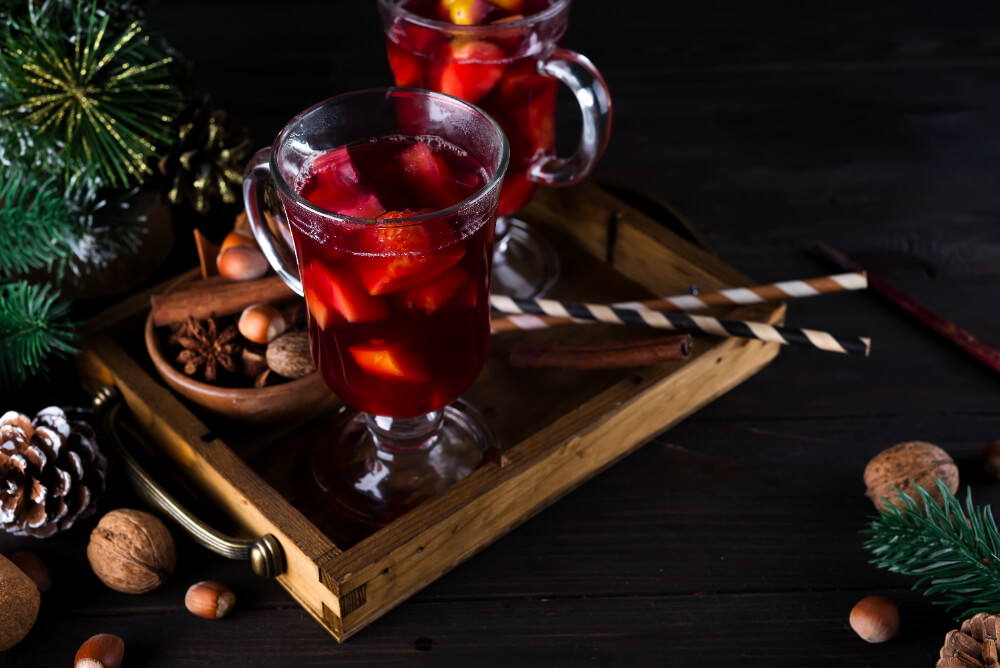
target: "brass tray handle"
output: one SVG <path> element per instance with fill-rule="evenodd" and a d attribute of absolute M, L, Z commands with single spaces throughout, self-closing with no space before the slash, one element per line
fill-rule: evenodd
<path fill-rule="evenodd" d="M 112 385 L 104 385 L 96 393 L 93 400 L 94 409 L 101 422 L 104 434 L 124 463 L 129 480 L 136 491 L 143 499 L 168 515 L 197 542 L 217 554 L 235 560 L 249 560 L 254 573 L 264 577 L 276 577 L 284 572 L 285 566 L 283 551 L 279 542 L 271 533 L 252 540 L 241 540 L 232 538 L 212 528 L 199 519 L 160 486 L 131 453 L 122 438 L 122 429 L 128 432 L 129 437 L 143 445 L 144 441 L 141 433 L 119 423 L 118 413 L 125 405 L 120 391 Z"/>

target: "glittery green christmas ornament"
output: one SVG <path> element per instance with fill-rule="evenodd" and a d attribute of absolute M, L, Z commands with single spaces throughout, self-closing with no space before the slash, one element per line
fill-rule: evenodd
<path fill-rule="evenodd" d="M 125 4 L 77 0 L 50 0 L 40 3 L 24 0 L 22 11 L 8 13 L 0 30 L 0 163 L 9 163 L 30 152 L 41 156 L 45 164 L 60 161 L 67 177 L 86 164 L 104 184 L 125 188 L 142 182 L 153 173 L 151 164 L 168 142 L 164 130 L 178 111 L 179 96 L 172 68 L 173 58 L 148 37 L 141 21 L 124 14 Z"/>

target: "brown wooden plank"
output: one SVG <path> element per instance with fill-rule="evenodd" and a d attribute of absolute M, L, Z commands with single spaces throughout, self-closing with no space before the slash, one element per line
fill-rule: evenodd
<path fill-rule="evenodd" d="M 67 647 L 100 632 L 118 633 L 126 639 L 126 659 L 153 668 L 208 664 L 269 668 L 276 665 L 315 666 L 476 666 L 506 668 L 512 665 L 537 666 L 696 666 L 715 661 L 737 666 L 843 668 L 883 665 L 930 666 L 946 630 L 955 627 L 938 608 L 906 589 L 860 591 L 846 587 L 839 591 L 740 594 L 566 598 L 407 603 L 391 613 L 384 625 L 372 627 L 347 644 L 336 645 L 300 611 L 290 607 L 260 606 L 244 602 L 226 619 L 208 624 L 180 608 L 139 616 L 117 616 L 110 614 L 56 616 L 48 610 L 27 639 L 4 656 L 5 667 L 24 668 L 67 663 Z M 898 601 L 906 615 L 899 636 L 887 644 L 872 646 L 860 640 L 847 625 L 847 612 L 862 595 L 875 592 Z M 779 620 L 789 642 L 774 642 L 774 620 Z M 733 647 L 731 624 L 737 624 L 742 642 Z M 65 643 L 45 642 L 50 637 L 67 638 Z M 164 639 L 164 629 L 170 629 L 174 640 Z"/>

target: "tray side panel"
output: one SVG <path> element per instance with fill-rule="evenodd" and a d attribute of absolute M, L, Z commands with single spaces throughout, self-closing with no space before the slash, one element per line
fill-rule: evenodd
<path fill-rule="evenodd" d="M 702 291 L 755 284 L 752 280 L 714 256 L 683 239 L 660 224 L 594 184 L 585 181 L 571 187 L 542 189 L 519 215 L 533 224 L 557 228 L 575 238 L 578 243 L 596 258 L 609 264 L 625 276 L 645 286 L 658 295 L 664 295 L 682 285 L 697 285 Z"/>

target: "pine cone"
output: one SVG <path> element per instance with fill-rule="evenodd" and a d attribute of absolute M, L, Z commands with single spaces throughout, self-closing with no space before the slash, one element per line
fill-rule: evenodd
<path fill-rule="evenodd" d="M 54 406 L 41 410 L 33 420 L 15 411 L 10 411 L 0 416 L 0 528 L 12 534 L 46 537 L 72 526 L 76 520 L 93 514 L 97 500 L 105 488 L 107 461 L 99 451 L 93 429 L 85 422 L 68 419 L 63 410 Z"/>
<path fill-rule="evenodd" d="M 1000 668 L 998 660 L 998 637 L 1000 637 L 1000 616 L 983 613 L 979 613 L 971 618 L 963 621 L 960 630 L 949 631 L 945 639 L 936 668 Z"/>
<path fill-rule="evenodd" d="M 178 115 L 171 127 L 176 137 L 174 145 L 158 164 L 159 171 L 168 179 L 167 197 L 171 203 L 176 204 L 186 201 L 199 213 L 204 214 L 210 209 L 212 198 L 217 197 L 227 204 L 234 204 L 243 178 L 243 166 L 251 145 L 246 130 L 228 134 L 225 127 L 227 116 L 224 111 L 192 103 Z"/>

